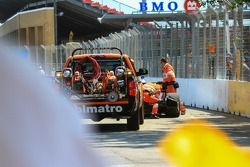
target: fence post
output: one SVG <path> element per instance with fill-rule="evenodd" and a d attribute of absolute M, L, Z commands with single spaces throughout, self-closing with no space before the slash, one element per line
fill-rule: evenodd
<path fill-rule="evenodd" d="M 46 74 L 48 73 L 47 70 L 47 51 L 45 46 L 44 45 L 40 45 L 41 47 L 44 51 L 44 70 Z"/>
<path fill-rule="evenodd" d="M 237 44 L 237 35 L 238 27 L 237 29 L 238 24 L 238 20 L 237 19 L 238 15 L 237 12 L 238 8 L 236 7 L 234 10 L 234 35 L 233 39 L 234 37 L 233 42 L 234 53 L 233 56 L 233 70 L 232 68 L 233 74 L 233 79 L 236 80 L 236 65 L 237 67 L 236 61 L 237 49 L 238 51 Z"/>
<path fill-rule="evenodd" d="M 184 61 L 185 59 L 185 55 L 184 51 L 185 39 L 184 24 L 184 21 L 179 22 L 181 23 L 181 32 L 180 47 L 180 59 L 181 57 L 180 62 L 180 69 L 181 67 L 180 72 L 179 78 L 180 77 L 182 78 L 184 75 L 185 67 L 184 69 L 185 65 Z"/>
<path fill-rule="evenodd" d="M 197 53 L 196 54 L 197 44 L 196 46 L 197 41 L 195 40 L 197 40 L 196 36 L 197 38 L 195 23 L 195 19 L 193 18 L 191 18 L 191 22 L 192 38 L 192 46 L 191 61 L 192 59 L 191 67 L 192 71 L 191 72 L 191 76 L 189 77 L 193 78 L 191 77 L 195 77 L 195 70 L 196 72 L 195 67 L 195 62 L 196 62 L 195 60 Z"/>
<path fill-rule="evenodd" d="M 206 20 L 206 16 L 202 13 L 200 13 L 201 16 L 203 20 L 203 41 L 202 52 L 203 50 L 202 56 L 203 54 L 202 59 L 202 78 L 207 78 L 208 74 L 207 75 L 207 70 L 208 68 L 206 63 L 208 62 L 206 51 L 207 42 L 206 33 L 206 27 L 207 23 Z"/>
<path fill-rule="evenodd" d="M 60 45 L 61 49 L 61 59 L 60 70 L 63 70 L 61 69 L 62 67 L 64 62 L 63 61 L 63 49 L 65 51 L 64 54 L 66 51 L 66 54 L 64 58 L 64 60 L 66 60 L 67 54 L 67 49 L 65 45 L 62 44 Z"/>

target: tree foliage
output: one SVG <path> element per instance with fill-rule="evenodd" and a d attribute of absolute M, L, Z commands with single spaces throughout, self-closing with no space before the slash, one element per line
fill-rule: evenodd
<path fill-rule="evenodd" d="M 206 6 L 207 4 L 211 4 L 209 5 L 213 6 L 217 4 L 223 4 L 227 5 L 229 9 L 233 9 L 240 5 L 243 5 L 245 3 L 250 3 L 250 0 L 196 0 L 194 1 L 199 1 L 201 5 L 202 6 Z"/>

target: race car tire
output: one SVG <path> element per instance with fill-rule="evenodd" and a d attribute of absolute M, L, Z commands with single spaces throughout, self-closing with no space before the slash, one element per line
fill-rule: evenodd
<path fill-rule="evenodd" d="M 179 101 L 180 101 L 180 98 L 178 94 L 176 93 L 167 93 L 167 95 Z"/>
<path fill-rule="evenodd" d="M 128 119 L 127 120 L 127 130 L 129 130 L 134 131 L 139 130 L 140 119 L 139 121 L 140 118 L 138 109 L 134 115 L 133 115 Z"/>
<path fill-rule="evenodd" d="M 167 101 L 161 101 L 157 104 L 159 104 L 159 108 L 158 111 L 160 114 L 163 113 L 167 116 L 165 117 L 174 118 L 179 117 L 180 115 L 180 109 L 179 111 L 180 105 L 180 99 L 178 94 L 176 93 L 168 93 L 167 95 L 173 100 L 168 99 Z"/>
<path fill-rule="evenodd" d="M 180 112 L 179 109 L 175 109 L 175 111 L 171 112 L 168 114 L 166 115 L 171 118 L 176 118 L 180 116 Z"/>
<path fill-rule="evenodd" d="M 140 113 L 140 122 L 139 120 L 140 125 L 144 124 L 145 113 L 144 106 L 144 102 L 142 102 L 142 105 L 139 111 L 140 111 L 139 115 Z"/>
<path fill-rule="evenodd" d="M 171 118 L 176 118 L 180 116 L 180 113 L 181 115 L 179 108 L 180 110 L 180 98 L 178 94 L 176 93 L 168 93 L 168 97 L 169 96 L 174 99 L 178 102 L 178 107 L 177 108 L 169 109 L 172 111 L 168 111 L 170 112 L 166 115 Z"/>

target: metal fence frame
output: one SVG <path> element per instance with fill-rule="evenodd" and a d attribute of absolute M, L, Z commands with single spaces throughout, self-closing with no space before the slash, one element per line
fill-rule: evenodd
<path fill-rule="evenodd" d="M 53 71 L 60 70 L 67 57 L 71 55 L 72 49 L 80 47 L 86 48 L 95 47 L 118 47 L 125 53 L 131 56 L 135 61 L 136 68 L 143 67 L 149 69 L 149 76 L 154 77 L 161 77 L 161 72 L 160 61 L 161 57 L 169 57 L 170 63 L 174 66 L 177 78 L 199 78 L 222 79 L 232 79 L 250 81 L 250 71 L 246 66 L 250 66 L 250 23 L 246 27 L 242 19 L 250 19 L 249 14 L 249 10 L 245 11 L 241 7 L 231 12 L 224 6 L 218 8 L 209 7 L 206 11 L 191 15 L 189 20 L 175 21 L 176 22 L 165 21 L 165 25 L 152 27 L 144 26 L 137 26 L 132 29 L 124 30 L 120 32 L 112 33 L 105 37 L 100 37 L 94 40 L 84 41 L 80 43 L 75 42 L 57 46 L 39 46 L 35 47 L 25 46 L 30 55 L 30 60 L 44 68 L 47 73 Z M 228 72 L 228 63 L 232 66 L 231 73 Z M 101 53 L 97 50 L 92 53 Z M 90 53 L 90 50 L 85 53 Z"/>

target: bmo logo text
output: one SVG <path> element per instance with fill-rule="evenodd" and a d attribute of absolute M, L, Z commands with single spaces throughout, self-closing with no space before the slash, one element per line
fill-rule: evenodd
<path fill-rule="evenodd" d="M 177 2 L 172 0 L 165 1 L 159 2 L 153 2 L 149 3 L 145 2 L 139 2 L 140 8 L 140 12 L 150 11 L 155 12 L 162 12 L 169 11 L 173 12 L 177 10 L 179 6 Z M 183 6 L 187 14 L 188 13 L 194 13 L 198 11 L 201 6 L 200 0 L 185 0 Z M 182 7 L 182 4 L 181 5 Z"/>
<path fill-rule="evenodd" d="M 149 4 L 145 2 L 139 2 L 140 6 L 140 12 L 150 11 L 155 12 L 163 12 L 168 10 L 174 12 L 172 11 L 176 11 L 178 8 L 178 3 L 174 1 L 170 1 L 166 2 L 151 2 L 152 8 L 153 9 L 149 9 Z"/>

